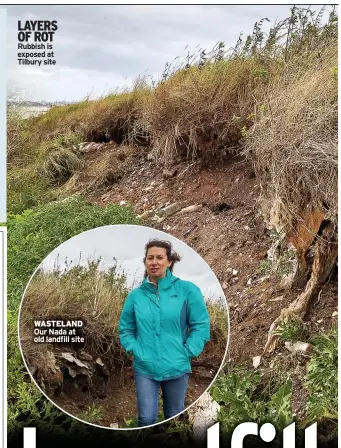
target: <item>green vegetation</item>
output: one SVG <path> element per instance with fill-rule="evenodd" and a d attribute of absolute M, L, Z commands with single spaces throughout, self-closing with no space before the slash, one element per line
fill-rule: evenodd
<path fill-rule="evenodd" d="M 275 260 L 267 259 L 261 260 L 257 269 L 257 273 L 264 275 L 273 275 L 281 277 L 289 274 L 293 271 L 293 265 L 296 260 L 296 252 L 292 250 L 283 250 L 276 258 Z"/>
<path fill-rule="evenodd" d="M 269 368 L 252 370 L 245 366 L 236 366 L 230 369 L 227 364 L 224 369 L 225 373 L 220 374 L 211 390 L 211 396 L 222 406 L 218 415 L 218 420 L 221 424 L 224 432 L 231 434 L 234 428 L 242 422 L 251 421 L 260 423 L 271 422 L 279 431 L 295 420 L 291 406 L 292 398 L 292 386 L 290 378 L 294 375 L 297 368 L 297 362 L 283 359 L 271 361 Z M 321 334 L 311 341 L 314 346 L 314 350 L 307 364 L 306 373 L 302 379 L 308 394 L 305 410 L 306 419 L 298 422 L 299 428 L 303 429 L 313 422 L 324 422 L 328 423 L 330 430 L 335 431 L 337 426 L 338 392 L 338 350 L 337 327 L 333 326 L 330 330 Z M 285 339 L 290 339 L 289 329 Z"/>
<path fill-rule="evenodd" d="M 55 140 L 40 143 L 39 145 L 35 145 L 31 148 L 28 137 L 26 137 L 26 145 L 21 149 L 26 149 L 25 153 L 22 153 L 20 163 L 18 158 L 13 159 L 9 154 L 9 166 L 7 184 L 7 199 L 8 203 L 7 208 L 10 213 L 20 213 L 27 209 L 58 199 L 60 195 L 57 191 L 55 187 L 64 183 L 83 165 L 82 155 L 75 150 L 76 146 L 80 141 L 78 137 L 74 134 L 59 135 Z M 8 137 L 10 146 L 12 137 Z"/>
<path fill-rule="evenodd" d="M 260 424 L 267 422 L 271 422 L 277 429 L 282 429 L 293 421 L 291 406 L 291 384 L 289 380 L 277 390 L 270 392 L 261 384 L 262 378 L 261 373 L 253 370 L 249 371 L 246 367 L 240 366 L 232 369 L 226 374 L 221 376 L 217 379 L 211 392 L 213 399 L 220 403 L 221 407 L 218 418 L 224 432 L 231 433 L 236 426 L 243 422 L 257 422 Z"/>
<path fill-rule="evenodd" d="M 279 325 L 275 331 L 274 334 L 278 335 L 282 341 L 295 342 L 302 339 L 304 335 L 304 329 L 303 322 L 297 318 L 296 320 L 292 319 L 285 320 L 281 321 Z"/>
<path fill-rule="evenodd" d="M 117 205 L 110 205 L 104 208 L 90 203 L 78 197 L 60 202 L 47 204 L 32 210 L 27 210 L 23 213 L 18 215 L 8 214 L 8 307 L 12 310 L 16 310 L 20 300 L 22 292 L 34 270 L 47 255 L 60 244 L 73 236 L 90 229 L 104 225 L 121 224 L 138 224 L 138 220 L 134 216 L 130 207 L 121 207 Z"/>
<path fill-rule="evenodd" d="M 310 360 L 307 365 L 306 386 L 309 392 L 307 407 L 309 421 L 319 421 L 322 419 L 327 419 L 334 422 L 336 427 L 336 420 L 338 415 L 338 340 L 337 327 L 333 326 L 328 332 L 320 335 L 312 342 L 314 345 L 314 352 Z"/>
<path fill-rule="evenodd" d="M 63 202 L 44 205 L 32 210 L 28 210 L 21 214 L 8 216 L 8 361 L 8 428 L 10 432 L 22 426 L 32 425 L 39 420 L 39 427 L 43 426 L 56 428 L 64 426 L 69 427 L 73 420 L 60 411 L 43 397 L 24 368 L 17 342 L 17 315 L 20 302 L 25 287 L 35 269 L 46 256 L 60 244 L 79 233 L 98 226 L 114 224 L 138 224 L 137 220 L 129 207 L 121 207 L 113 205 L 103 208 L 87 202 L 81 198 L 75 198 Z"/>
<path fill-rule="evenodd" d="M 264 275 L 267 275 L 272 274 L 272 263 L 270 259 L 266 258 L 266 259 L 260 261 L 259 265 L 257 269 L 257 273 Z"/>
<path fill-rule="evenodd" d="M 56 199 L 56 195 L 54 193 L 49 187 L 49 183 L 46 177 L 38 175 L 39 169 L 31 166 L 16 168 L 8 171 L 7 180 L 7 210 L 11 213 L 16 214 L 40 205 Z"/>
<path fill-rule="evenodd" d="M 8 151 L 8 352 L 8 430 L 36 424 L 52 428 L 77 428 L 78 423 L 61 412 L 42 396 L 25 371 L 17 345 L 17 316 L 20 300 L 26 284 L 39 263 L 58 245 L 79 233 L 101 225 L 137 222 L 130 208 L 112 205 L 104 208 L 89 203 L 80 196 L 60 202 L 52 202 L 64 197 L 60 190 L 67 181 L 84 169 L 84 158 L 77 145 L 83 141 L 110 141 L 137 146 L 137 153 L 143 145 L 155 152 L 158 163 L 169 164 L 180 158 L 222 158 L 228 153 L 241 153 L 252 163 L 262 191 L 262 211 L 267 218 L 275 216 L 286 231 L 306 208 L 322 210 L 325 219 L 337 221 L 337 15 L 333 9 L 326 24 L 321 23 L 322 12 L 316 14 L 308 8 L 292 7 L 290 17 L 273 26 L 267 35 L 262 30 L 264 19 L 256 23 L 253 32 L 243 40 L 241 36 L 233 50 L 226 50 L 222 41 L 211 51 L 204 49 L 167 64 L 161 80 L 150 85 L 139 78 L 132 91 L 113 94 L 95 101 L 87 99 L 77 104 L 52 108 L 44 115 L 24 120 L 19 108 L 9 108 L 7 121 Z M 212 389 L 213 398 L 221 403 L 219 419 L 225 432 L 229 432 L 242 421 L 272 422 L 279 430 L 292 421 L 290 373 L 278 367 L 275 374 L 264 376 L 261 371 L 238 367 L 219 377 Z M 337 417 L 337 331 L 333 328 L 327 334 L 321 334 L 314 342 L 314 351 L 307 365 L 305 384 L 309 393 L 306 410 L 307 422 L 321 420 L 334 423 Z M 90 191 L 96 190 L 125 175 L 118 156 L 107 154 L 106 158 L 86 165 Z M 273 265 L 270 260 L 263 260 L 258 268 L 260 273 L 288 274 L 296 255 L 289 251 L 279 256 Z M 297 321 L 280 324 L 277 333 L 283 340 L 296 341 L 302 334 L 302 327 Z M 220 313 L 212 314 L 212 325 L 224 333 L 223 318 Z M 101 409 L 88 409 L 86 419 L 99 420 Z M 183 434 L 189 427 L 175 420 L 171 428 Z M 126 165 L 131 165 L 133 155 L 127 155 Z M 128 145 L 121 148 L 128 154 Z"/>
<path fill-rule="evenodd" d="M 102 406 L 98 405 L 92 405 L 84 412 L 77 416 L 82 420 L 90 423 L 99 424 L 98 422 L 105 416 L 105 412 Z"/>

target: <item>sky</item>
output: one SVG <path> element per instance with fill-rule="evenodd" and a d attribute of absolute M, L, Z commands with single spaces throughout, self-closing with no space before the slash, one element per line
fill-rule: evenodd
<path fill-rule="evenodd" d="M 8 75 L 9 91 L 22 99 L 36 101 L 75 101 L 82 100 L 88 95 L 93 98 L 113 92 L 117 88 L 129 87 L 138 76 L 150 76 L 154 79 L 159 79 L 166 64 L 178 56 L 184 56 L 188 50 L 195 50 L 197 46 L 209 50 L 220 41 L 225 42 L 226 48 L 234 47 L 241 31 L 246 36 L 252 32 L 254 23 L 265 17 L 269 19 L 270 23 L 265 22 L 265 32 L 278 20 L 288 17 L 290 13 L 290 5 L 95 5 L 35 5 L 13 5 L 7 7 Z M 18 20 L 58 20 L 58 28 L 54 36 L 54 51 L 57 64 L 53 66 L 19 66 L 17 59 L 18 31 Z M 319 10 L 319 5 L 312 7 Z"/>
<path fill-rule="evenodd" d="M 144 277 L 144 266 L 143 261 L 145 244 L 152 238 L 170 241 L 175 251 L 182 257 L 181 261 L 175 264 L 173 272 L 178 278 L 191 281 L 199 287 L 206 298 L 217 299 L 224 299 L 224 293 L 215 275 L 208 265 L 194 250 L 178 239 L 164 232 L 147 227 L 131 225 L 114 225 L 96 228 L 78 235 L 60 245 L 45 258 L 41 265 L 42 270 L 47 271 L 53 270 L 58 266 L 62 271 L 66 266 L 87 265 L 88 260 L 96 260 L 101 257 L 101 270 L 112 266 L 114 257 L 116 260 L 121 272 L 125 272 L 127 276 L 127 284 L 129 288 L 138 286 Z"/>

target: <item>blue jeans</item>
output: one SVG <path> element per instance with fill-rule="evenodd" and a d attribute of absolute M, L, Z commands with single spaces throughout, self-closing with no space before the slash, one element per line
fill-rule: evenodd
<path fill-rule="evenodd" d="M 156 423 L 158 415 L 158 397 L 160 385 L 162 390 L 164 418 L 167 419 L 172 417 L 178 414 L 184 410 L 184 404 L 189 375 L 187 372 L 179 378 L 162 381 L 157 381 L 142 376 L 135 373 L 135 381 L 137 397 L 138 415 L 138 425 L 139 427 L 151 425 Z"/>

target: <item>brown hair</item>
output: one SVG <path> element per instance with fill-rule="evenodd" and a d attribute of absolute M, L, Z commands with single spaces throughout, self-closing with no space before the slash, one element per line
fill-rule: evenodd
<path fill-rule="evenodd" d="M 170 267 L 169 268 L 172 273 L 174 265 L 174 264 L 179 261 L 181 260 L 181 258 L 173 249 L 172 244 L 168 241 L 160 240 L 156 239 L 152 239 L 147 242 L 147 243 L 145 247 L 145 255 L 143 259 L 143 263 L 145 264 L 148 251 L 151 247 L 155 247 L 164 248 L 166 251 L 166 253 L 168 261 L 172 261 L 172 263 Z M 147 272 L 145 270 L 145 277 L 147 276 Z"/>

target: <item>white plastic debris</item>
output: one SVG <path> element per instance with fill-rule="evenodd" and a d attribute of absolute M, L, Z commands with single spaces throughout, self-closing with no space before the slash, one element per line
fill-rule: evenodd
<path fill-rule="evenodd" d="M 260 364 L 261 360 L 261 356 L 257 356 L 253 357 L 253 366 L 254 368 L 258 368 Z"/>
<path fill-rule="evenodd" d="M 295 353 L 306 353 L 310 352 L 313 348 L 314 347 L 310 344 L 305 342 L 299 341 L 293 343 L 286 341 L 285 344 L 285 346 L 290 352 Z"/>
<path fill-rule="evenodd" d="M 194 406 L 192 406 L 188 412 L 190 421 L 193 423 L 193 435 L 195 442 L 201 442 L 205 440 L 207 436 L 207 429 L 211 427 L 215 423 L 217 419 L 217 414 L 220 409 L 219 404 L 213 400 L 208 392 L 205 392 L 199 399 Z"/>
<path fill-rule="evenodd" d="M 72 362 L 76 364 L 80 367 L 82 367 L 88 369 L 89 369 L 89 365 L 81 361 L 77 358 L 72 355 L 72 353 L 64 352 L 65 353 L 61 353 L 61 357 L 70 362 Z"/>

